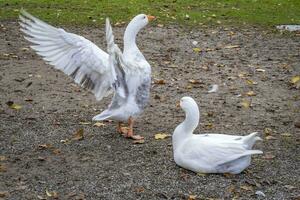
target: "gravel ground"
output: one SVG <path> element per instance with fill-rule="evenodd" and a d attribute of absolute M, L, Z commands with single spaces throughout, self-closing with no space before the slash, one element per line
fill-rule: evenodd
<path fill-rule="evenodd" d="M 116 132 L 116 122 L 105 122 L 101 127 L 93 126 L 91 119 L 108 105 L 110 98 L 97 102 L 92 94 L 74 84 L 71 79 L 43 62 L 29 47 L 29 43 L 23 40 L 16 21 L 2 21 L 0 29 L 0 180 L 0 199 L 137 199 L 299 199 L 300 171 L 299 155 L 300 92 L 295 84 L 290 83 L 292 77 L 300 74 L 300 34 L 284 34 L 274 33 L 253 27 L 239 29 L 235 28 L 210 28 L 204 27 L 189 29 L 178 26 L 156 27 L 150 25 L 139 34 L 138 45 L 152 66 L 153 78 L 151 101 L 144 113 L 135 124 L 136 133 L 145 136 L 145 142 L 141 144 L 133 144 L 132 140 L 125 139 Z M 254 156 L 250 167 L 240 175 L 213 174 L 209 175 L 196 174 L 176 166 L 173 159 L 171 139 L 155 140 L 154 135 L 158 133 L 172 134 L 173 130 L 184 118 L 183 112 L 175 107 L 176 101 L 187 95 L 192 97 L 198 102 L 202 118 L 196 133 L 220 133 L 245 135 L 255 131 L 259 132 L 264 141 L 256 144 L 254 148 L 264 150 L 264 155 Z M 82 35 L 99 45 L 102 49 L 106 49 L 104 39 L 104 27 L 97 28 L 85 27 L 70 27 L 66 30 Z M 117 43 L 121 44 L 124 27 L 114 27 Z M 218 93 L 207 93 L 212 84 L 219 84 Z M 22 106 L 21 109 L 12 109 L 6 104 L 10 101 Z M 79 129 L 83 129 L 83 138 L 73 136 Z M 254 194 L 258 191 L 264 192 L 265 196 Z M 193 40 L 198 42 L 197 46 L 192 45 Z"/>

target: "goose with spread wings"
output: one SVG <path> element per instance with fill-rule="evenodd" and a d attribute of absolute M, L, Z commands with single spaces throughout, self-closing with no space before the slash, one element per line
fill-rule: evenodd
<path fill-rule="evenodd" d="M 155 18 L 149 15 L 141 14 L 134 17 L 128 25 L 124 34 L 124 48 L 122 52 L 114 42 L 114 38 L 111 26 L 108 19 L 106 21 L 106 38 L 108 45 L 107 49 L 108 53 L 102 50 L 93 43 L 83 37 L 52 26 L 33 16 L 22 9 L 20 17 L 20 30 L 26 34 L 25 39 L 34 44 L 30 47 L 48 63 L 73 78 L 76 83 L 89 90 L 93 93 L 98 101 L 112 92 L 115 92 L 109 107 L 100 114 L 92 118 L 97 121 L 110 119 L 118 121 L 118 131 L 128 138 L 137 139 L 142 139 L 143 137 L 133 134 L 133 122 L 142 112 L 149 101 L 151 81 L 151 67 L 136 45 L 136 37 L 139 31 Z M 128 122 L 129 126 L 128 130 L 121 126 L 121 122 Z"/>

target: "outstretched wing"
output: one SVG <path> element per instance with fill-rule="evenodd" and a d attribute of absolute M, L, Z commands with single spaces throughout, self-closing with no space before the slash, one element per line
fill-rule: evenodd
<path fill-rule="evenodd" d="M 126 73 L 124 70 L 126 67 L 125 63 L 123 59 L 123 55 L 117 44 L 114 43 L 114 37 L 110 23 L 108 18 L 106 18 L 106 32 L 107 50 L 109 54 L 109 64 L 110 68 L 114 68 L 116 75 L 115 73 L 116 80 L 113 85 L 116 93 L 115 94 L 124 99 L 126 99 L 128 95 L 128 88 L 126 80 Z"/>
<path fill-rule="evenodd" d="M 105 96 L 106 96 L 111 89 L 113 84 L 116 80 L 116 75 L 113 67 L 108 64 L 109 55 L 96 46 L 95 44 L 81 36 L 71 33 L 69 33 L 63 30 L 52 26 L 40 20 L 23 10 L 21 12 L 20 19 L 21 31 L 26 34 L 25 39 L 35 44 L 30 47 L 43 57 L 43 59 L 56 68 L 62 71 L 73 78 L 75 82 L 83 87 L 91 90 L 95 95 L 97 100 L 101 100 Z"/>

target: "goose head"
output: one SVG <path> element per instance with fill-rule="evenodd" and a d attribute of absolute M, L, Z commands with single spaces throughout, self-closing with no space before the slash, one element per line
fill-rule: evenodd
<path fill-rule="evenodd" d="M 137 48 L 135 42 L 136 35 L 137 35 L 139 31 L 143 28 L 151 21 L 155 19 L 155 17 L 153 16 L 143 14 L 139 14 L 132 19 L 128 25 L 125 31 L 124 38 L 124 51 L 125 51 L 131 48 Z"/>
<path fill-rule="evenodd" d="M 198 106 L 194 99 L 190 97 L 182 97 L 180 100 L 180 107 L 182 108 L 186 115 L 186 117 L 183 123 L 183 125 L 184 129 L 193 132 L 196 127 L 198 126 L 200 115 Z"/>

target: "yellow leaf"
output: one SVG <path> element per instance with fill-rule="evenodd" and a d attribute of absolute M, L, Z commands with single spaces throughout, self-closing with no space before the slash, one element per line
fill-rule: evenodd
<path fill-rule="evenodd" d="M 170 137 L 172 136 L 170 134 L 162 133 L 157 133 L 156 135 L 155 133 L 155 138 L 156 140 L 163 139 Z"/>
<path fill-rule="evenodd" d="M 299 75 L 297 76 L 292 77 L 291 81 L 290 82 L 294 84 L 296 84 L 299 80 L 300 82 L 300 76 Z"/>
<path fill-rule="evenodd" d="M 92 126 L 100 127 L 104 127 L 105 125 L 105 124 L 101 122 L 97 122 Z"/>
<path fill-rule="evenodd" d="M 250 91 L 246 93 L 246 95 L 251 96 L 255 96 L 257 95 L 253 92 L 255 91 Z"/>
<path fill-rule="evenodd" d="M 291 137 L 293 135 L 290 133 L 282 133 L 281 136 L 287 137 Z"/>
<path fill-rule="evenodd" d="M 228 45 L 224 47 L 226 49 L 239 48 L 241 47 L 238 45 Z"/>
<path fill-rule="evenodd" d="M 250 102 L 247 100 L 243 100 L 241 103 L 242 106 L 247 109 L 250 107 Z"/>
<path fill-rule="evenodd" d="M 14 103 L 13 101 L 9 101 L 5 103 L 9 106 L 9 108 L 13 109 L 18 110 L 22 108 L 22 106 Z"/>
<path fill-rule="evenodd" d="M 269 135 L 271 135 L 273 131 L 272 130 L 271 128 L 265 128 L 264 130 L 264 134 L 268 136 Z"/>
<path fill-rule="evenodd" d="M 57 192 L 54 191 L 50 192 L 46 189 L 46 194 L 48 197 L 52 197 L 56 199 L 58 198 L 58 196 Z"/>
<path fill-rule="evenodd" d="M 197 53 L 201 52 L 202 50 L 199 48 L 193 48 L 193 51 Z"/>
<path fill-rule="evenodd" d="M 248 79 L 247 79 L 246 82 L 248 85 L 256 85 L 258 83 L 252 80 Z"/>
<path fill-rule="evenodd" d="M 84 134 L 83 136 L 84 130 L 83 129 L 79 129 L 79 131 L 78 129 L 73 137 L 73 140 L 82 140 L 84 138 Z"/>

